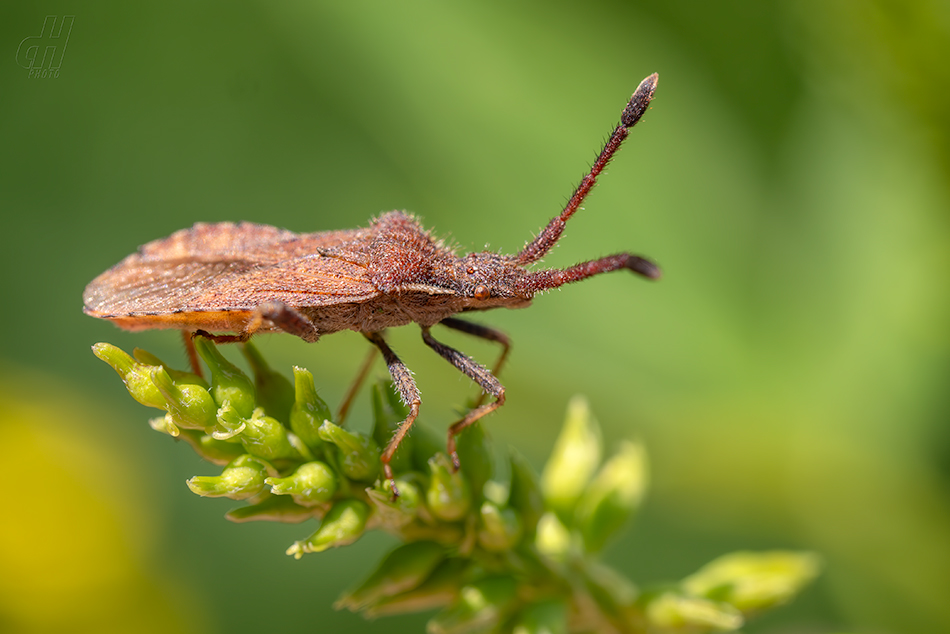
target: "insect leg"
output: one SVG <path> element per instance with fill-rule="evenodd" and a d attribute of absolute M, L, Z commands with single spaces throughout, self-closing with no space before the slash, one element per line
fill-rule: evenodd
<path fill-rule="evenodd" d="M 256 307 L 252 313 L 250 318 L 240 333 L 236 335 L 214 335 L 202 330 L 195 331 L 192 336 L 199 335 L 212 340 L 217 344 L 226 343 L 240 343 L 248 341 L 263 325 L 264 321 L 269 321 L 278 328 L 312 343 L 319 339 L 320 333 L 309 319 L 297 310 L 288 305 L 281 302 L 267 302 Z"/>
<path fill-rule="evenodd" d="M 259 328 L 261 319 L 266 319 L 282 330 L 299 337 L 310 343 L 317 341 L 320 335 L 316 328 L 308 318 L 292 307 L 282 302 L 269 302 L 256 307 L 255 315 L 245 330 L 247 338 Z"/>
<path fill-rule="evenodd" d="M 439 342 L 432 337 L 428 328 L 422 328 L 422 334 L 424 342 L 463 373 L 471 378 L 481 386 L 483 390 L 495 397 L 495 402 L 480 406 L 468 412 L 464 418 L 454 424 L 449 428 L 447 444 L 447 451 L 456 469 L 460 467 L 455 438 L 463 429 L 504 404 L 505 400 L 505 388 L 489 370 L 461 352 Z"/>
<path fill-rule="evenodd" d="M 374 347 L 369 349 L 369 353 L 364 360 L 356 376 L 347 392 L 341 405 L 340 406 L 335 419 L 335 423 L 342 426 L 346 418 L 349 409 L 359 389 L 368 375 L 376 356 L 377 348 Z"/>
<path fill-rule="evenodd" d="M 362 332 L 364 336 L 379 349 L 383 356 L 394 382 L 394 386 L 399 393 L 402 400 L 410 409 L 409 413 L 405 420 L 400 423 L 395 434 L 381 455 L 384 477 L 390 480 L 394 497 L 398 497 L 398 493 L 390 464 L 390 461 L 418 415 L 421 402 L 421 396 L 418 388 L 408 368 L 398 357 L 385 341 L 379 332 Z"/>
<path fill-rule="evenodd" d="M 201 329 L 199 329 L 189 334 L 193 338 L 199 336 L 203 337 L 212 341 L 216 344 L 246 342 L 251 335 L 242 333 L 241 335 L 216 335 Z"/>
<path fill-rule="evenodd" d="M 480 338 L 499 343 L 502 347 L 502 352 L 492 368 L 492 374 L 497 377 L 505 362 L 509 353 L 511 345 L 510 340 L 506 334 L 496 329 L 483 325 L 470 322 L 461 319 L 449 317 L 438 323 L 448 327 Z M 476 408 L 481 405 L 486 393 L 482 391 L 472 407 Z"/>
<path fill-rule="evenodd" d="M 192 370 L 192 372 L 198 376 L 203 378 L 203 374 L 199 359 L 193 340 L 193 334 L 185 330 L 181 330 L 182 337 Z"/>

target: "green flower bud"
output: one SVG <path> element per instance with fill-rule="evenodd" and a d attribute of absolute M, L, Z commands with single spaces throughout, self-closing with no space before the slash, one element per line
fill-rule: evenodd
<path fill-rule="evenodd" d="M 654 627 L 675 630 L 699 629 L 701 631 L 708 629 L 722 631 L 731 631 L 740 628 L 744 622 L 742 614 L 731 605 L 697 597 L 685 596 L 672 591 L 644 595 L 640 600 L 648 623 Z"/>
<path fill-rule="evenodd" d="M 208 390 L 209 386 L 207 382 L 197 374 L 173 369 L 152 353 L 139 348 L 134 348 L 132 354 L 136 360 L 145 365 L 162 366 L 177 385 L 186 384 L 198 385 Z"/>
<path fill-rule="evenodd" d="M 483 497 L 483 487 L 493 474 L 492 456 L 494 451 L 490 439 L 480 423 L 476 422 L 461 431 L 456 438 L 458 454 L 463 475 L 468 479 L 473 498 L 477 504 Z"/>
<path fill-rule="evenodd" d="M 818 575 L 820 568 L 819 558 L 812 553 L 802 552 L 775 551 L 762 553 L 738 552 L 723 556 L 708 564 L 682 582 L 683 589 L 690 594 L 731 604 L 744 613 L 759 611 L 786 603 Z"/>
<path fill-rule="evenodd" d="M 567 613 L 567 606 L 565 602 L 553 600 L 536 603 L 524 609 L 518 617 L 511 634 L 567 634 L 568 630 Z"/>
<path fill-rule="evenodd" d="M 468 564 L 468 560 L 456 558 L 443 561 L 423 583 L 414 589 L 394 596 L 382 598 L 365 610 L 364 614 L 370 619 L 378 616 L 427 611 L 446 606 L 458 597 Z"/>
<path fill-rule="evenodd" d="M 483 631 L 493 627 L 501 621 L 505 610 L 516 598 L 517 584 L 513 578 L 505 576 L 497 576 L 479 580 L 462 588 L 456 603 L 441 612 L 429 621 L 427 629 L 429 634 L 460 634 L 464 632 Z"/>
<path fill-rule="evenodd" d="M 119 375 L 130 394 L 135 400 L 144 405 L 164 410 L 166 409 L 166 403 L 164 398 L 152 381 L 150 371 L 152 366 L 139 363 L 126 353 L 117 347 L 107 343 L 98 343 L 92 346 L 93 353 L 99 358 L 109 364 Z"/>
<path fill-rule="evenodd" d="M 501 552 L 509 550 L 518 544 L 523 534 L 522 524 L 516 511 L 510 508 L 501 508 L 497 505 L 489 501 L 485 501 L 481 506 L 477 538 L 480 545 L 486 550 L 494 552 Z"/>
<path fill-rule="evenodd" d="M 525 458 L 512 448 L 510 454 L 510 464 L 511 480 L 509 498 L 509 504 L 520 515 L 526 537 L 530 539 L 534 537 L 538 521 L 544 512 L 544 502 L 537 476 Z"/>
<path fill-rule="evenodd" d="M 397 431 L 400 422 L 405 420 L 408 415 L 409 410 L 401 401 L 392 388 L 391 383 L 385 381 L 372 385 L 371 396 L 374 421 L 372 436 L 379 447 L 386 447 Z M 412 458 L 415 433 L 403 439 L 398 450 L 393 456 L 390 465 L 395 473 L 401 473 L 412 469 Z"/>
<path fill-rule="evenodd" d="M 457 521 L 462 519 L 471 508 L 472 498 L 468 482 L 460 472 L 455 472 L 449 458 L 441 452 L 432 457 L 428 462 L 431 474 L 429 486 L 426 492 L 427 505 L 434 515 L 440 519 L 447 521 Z"/>
<path fill-rule="evenodd" d="M 338 501 L 325 516 L 320 527 L 315 533 L 305 540 L 295 542 L 286 552 L 298 559 L 305 553 L 321 552 L 330 548 L 347 545 L 356 541 L 364 532 L 370 508 L 364 503 L 354 499 Z"/>
<path fill-rule="evenodd" d="M 569 403 L 567 417 L 542 474 L 541 485 L 548 506 L 556 512 L 564 523 L 570 524 L 575 506 L 590 478 L 600 463 L 602 452 L 601 430 L 591 415 L 587 401 L 583 397 L 575 396 Z"/>
<path fill-rule="evenodd" d="M 247 452 L 240 443 L 227 442 L 215 439 L 209 435 L 197 430 L 186 429 L 181 431 L 180 438 L 187 442 L 201 458 L 214 464 L 221 465 L 226 465 Z"/>
<path fill-rule="evenodd" d="M 296 366 L 292 369 L 294 373 L 295 399 L 290 411 L 289 418 L 291 429 L 307 446 L 316 451 L 322 451 L 324 443 L 319 434 L 319 429 L 323 422 L 332 418 L 328 405 L 317 395 L 312 374 L 307 370 Z"/>
<path fill-rule="evenodd" d="M 483 487 L 483 498 L 499 506 L 507 506 L 510 496 L 510 482 L 501 482 L 497 480 L 488 480 Z"/>
<path fill-rule="evenodd" d="M 226 497 L 236 500 L 244 500 L 259 494 L 264 488 L 265 484 L 266 470 L 265 466 L 253 457 L 246 454 L 239 457 L 226 466 L 220 476 L 196 476 L 188 480 L 187 484 L 193 493 L 205 497 Z"/>
<path fill-rule="evenodd" d="M 357 587 L 347 593 L 337 601 L 334 607 L 338 609 L 347 608 L 355 612 L 375 603 L 384 598 L 393 596 L 416 588 L 428 578 L 436 567 L 445 557 L 444 547 L 434 542 L 428 541 L 419 541 L 402 545 L 389 553 L 382 561 L 374 572 Z"/>
<path fill-rule="evenodd" d="M 236 523 L 242 523 L 254 521 L 267 521 L 296 524 L 307 520 L 322 515 L 325 509 L 301 506 L 295 503 L 291 497 L 283 496 L 271 496 L 256 504 L 231 510 L 224 516 L 229 520 Z"/>
<path fill-rule="evenodd" d="M 182 431 L 175 423 L 170 414 L 166 413 L 163 417 L 159 417 L 153 418 L 148 421 L 151 428 L 156 431 L 166 434 L 174 438 L 178 438 Z M 243 448 L 239 453 L 244 453 Z M 229 460 L 222 464 L 225 464 L 231 460 Z M 197 432 L 197 430 L 190 430 Z"/>
<path fill-rule="evenodd" d="M 258 408 L 253 412 L 252 416 L 244 421 L 245 426 L 240 433 L 241 442 L 249 453 L 267 460 L 301 460 L 312 458 L 301 453 L 299 446 L 295 446 L 294 439 L 280 422 L 272 417 L 265 415 L 262 409 Z M 230 407 L 226 404 L 220 410 L 225 410 Z M 221 417 L 219 409 L 219 422 Z"/>
<path fill-rule="evenodd" d="M 569 530 L 562 524 L 556 514 L 548 512 L 540 518 L 536 528 L 535 544 L 539 552 L 553 559 L 564 559 L 571 549 L 571 538 Z"/>
<path fill-rule="evenodd" d="M 639 506 L 646 491 L 648 476 L 645 450 L 642 445 L 624 441 L 616 455 L 610 458 L 587 488 L 575 511 L 575 524 L 580 530 L 588 552 L 600 552 L 607 542 L 624 524 Z"/>
<path fill-rule="evenodd" d="M 235 409 L 228 403 L 219 408 L 217 412 L 216 419 L 217 424 L 212 432 L 213 438 L 217 440 L 226 441 L 239 436 L 247 427 L 247 420 L 239 415 Z"/>
<path fill-rule="evenodd" d="M 418 487 L 410 481 L 401 478 L 396 481 L 399 497 L 393 500 L 391 482 L 387 479 L 382 481 L 378 488 L 370 488 L 366 490 L 369 501 L 374 505 L 376 511 L 376 517 L 382 527 L 391 531 L 397 530 L 407 525 L 417 517 L 419 508 L 421 504 L 421 494 Z"/>
<path fill-rule="evenodd" d="M 151 366 L 149 372 L 152 381 L 166 401 L 166 409 L 178 426 L 187 429 L 203 429 L 214 425 L 217 407 L 207 390 L 199 385 L 189 384 L 177 385 L 162 366 Z"/>
<path fill-rule="evenodd" d="M 340 471 L 348 478 L 359 481 L 368 482 L 374 480 L 380 468 L 380 453 L 377 445 L 372 439 L 357 433 L 348 431 L 327 420 L 321 426 L 318 431 L 320 438 L 325 441 L 337 446 Z"/>
<path fill-rule="evenodd" d="M 293 384 L 282 374 L 275 371 L 269 366 L 255 346 L 248 340 L 240 346 L 240 350 L 247 361 L 254 375 L 255 390 L 257 405 L 263 408 L 268 415 L 282 421 L 288 421 L 291 407 L 294 402 L 295 392 Z"/>
<path fill-rule="evenodd" d="M 271 487 L 271 492 L 275 495 L 291 495 L 298 504 L 304 505 L 330 501 L 337 489 L 337 479 L 335 473 L 323 462 L 316 461 L 301 464 L 293 474 L 285 478 L 266 478 L 265 483 Z"/>
<path fill-rule="evenodd" d="M 211 375 L 211 394 L 216 402 L 220 407 L 229 402 L 240 417 L 249 418 L 256 406 L 255 388 L 252 381 L 241 370 L 226 359 L 217 348 L 212 341 L 204 337 L 198 336 L 193 339 L 196 350 L 209 368 Z"/>

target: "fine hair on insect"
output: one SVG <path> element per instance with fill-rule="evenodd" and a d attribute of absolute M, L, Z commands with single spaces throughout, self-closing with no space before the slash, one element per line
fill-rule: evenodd
<path fill-rule="evenodd" d="M 422 399 L 413 375 L 384 339 L 384 329 L 415 323 L 421 327 L 423 342 L 477 384 L 492 400 L 486 404 L 480 401 L 448 430 L 447 451 L 457 469 L 459 464 L 455 438 L 465 428 L 505 403 L 506 390 L 496 377 L 509 352 L 510 338 L 496 329 L 460 318 L 459 314 L 499 308 L 521 308 L 530 304 L 534 294 L 623 268 L 648 279 L 658 279 L 661 271 L 650 259 L 621 252 L 560 269 L 529 270 L 559 241 L 568 220 L 577 212 L 599 176 L 649 106 L 658 82 L 657 73 L 642 80 L 621 114 L 620 121 L 590 169 L 561 211 L 517 254 L 507 255 L 485 251 L 459 255 L 425 230 L 416 218 L 400 210 L 383 213 L 363 228 L 300 234 L 257 223 L 202 223 L 147 244 L 92 281 L 84 291 L 84 312 L 131 331 L 160 328 L 182 330 L 189 345 L 196 332 L 219 343 L 246 341 L 260 332 L 287 332 L 310 342 L 341 329 L 359 331 L 382 354 L 397 391 L 410 411 L 381 455 L 383 472 L 398 496 L 390 461 L 418 415 Z M 430 330 L 436 324 L 499 344 L 502 354 L 490 370 L 463 353 L 438 341 Z M 341 420 L 370 364 L 368 358 L 339 411 Z M 192 362 L 198 364 L 191 346 Z"/>

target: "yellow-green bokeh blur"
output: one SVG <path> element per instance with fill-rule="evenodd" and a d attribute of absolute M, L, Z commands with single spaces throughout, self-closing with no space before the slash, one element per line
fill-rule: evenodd
<path fill-rule="evenodd" d="M 661 2 L 349 2 L 64 3 L 5 3 L 0 9 L 0 187 L 3 342 L 0 346 L 0 469 L 8 492 L 0 518 L 0 631 L 423 631 L 424 615 L 365 622 L 330 605 L 393 541 L 372 534 L 352 547 L 293 560 L 282 552 L 309 527 L 226 523 L 227 502 L 198 499 L 184 487 L 188 477 L 213 473 L 188 448 L 152 431 L 113 373 L 89 352 L 96 341 L 143 347 L 184 367 L 185 360 L 175 332 L 125 333 L 81 314 L 83 285 L 141 244 L 198 221 L 250 220 L 307 232 L 359 226 L 381 211 L 406 208 L 462 249 L 515 251 L 560 209 L 641 78 L 659 71 L 658 97 L 546 264 L 556 267 L 626 249 L 652 256 L 666 271 L 657 285 L 617 273 L 539 297 L 530 309 L 479 316 L 512 335 L 513 355 L 503 374 L 509 403 L 485 423 L 496 440 L 515 445 L 539 468 L 574 393 L 586 393 L 611 445 L 626 437 L 640 438 L 650 453 L 652 489 L 633 530 L 606 551 L 609 561 L 638 582 L 681 578 L 723 552 L 740 549 L 808 548 L 823 556 L 824 575 L 797 603 L 749 626 L 747 632 L 950 632 L 950 342 L 948 320 L 950 243 L 950 5 L 940 0 Z M 308 345 L 285 336 L 261 337 L 259 346 L 275 367 L 307 366 L 326 400 L 337 403 L 367 347 L 353 332 Z M 424 398 L 422 423 L 442 430 L 473 386 L 423 345 L 414 326 L 390 333 L 392 344 L 415 372 Z M 40 34 L 47 15 L 75 15 L 58 77 L 31 78 L 16 50 L 26 38 Z M 442 338 L 490 364 L 495 349 L 455 333 Z M 368 412 L 365 395 L 354 415 Z"/>

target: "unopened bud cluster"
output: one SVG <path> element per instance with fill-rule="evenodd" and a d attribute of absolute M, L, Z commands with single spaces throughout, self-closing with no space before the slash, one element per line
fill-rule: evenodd
<path fill-rule="evenodd" d="M 335 425 L 328 406 L 317 394 L 311 372 L 295 366 L 293 382 L 271 369 L 251 344 L 241 344 L 253 378 L 228 361 L 208 338 L 195 337 L 196 350 L 209 369 L 210 382 L 193 373 L 175 371 L 147 352 L 135 349 L 132 356 L 109 344 L 95 344 L 94 353 L 114 368 L 135 400 L 166 413 L 150 422 L 153 429 L 187 442 L 205 460 L 223 467 L 219 475 L 193 477 L 186 483 L 193 493 L 207 497 L 224 497 L 247 502 L 226 515 L 231 521 L 317 522 L 317 529 L 286 551 L 295 557 L 353 543 L 367 530 L 378 528 L 397 535 L 404 543 L 386 556 L 373 573 L 339 600 L 336 606 L 374 616 L 439 609 L 428 625 L 429 634 L 499 631 L 521 634 L 585 631 L 612 632 L 693 632 L 737 630 L 749 615 L 786 602 L 817 574 L 818 564 L 810 553 L 736 553 L 717 560 L 680 583 L 642 590 L 595 558 L 637 511 L 647 489 L 647 458 L 643 446 L 625 441 L 604 461 L 600 430 L 582 399 L 572 400 L 564 427 L 540 479 L 521 455 L 511 450 L 502 463 L 480 425 L 469 426 L 457 439 L 462 469 L 455 471 L 440 439 L 420 425 L 402 444 L 391 462 L 399 495 L 394 497 L 389 481 L 381 477 L 380 453 L 407 412 L 390 387 L 376 384 L 372 390 L 374 425 L 369 436 Z"/>

